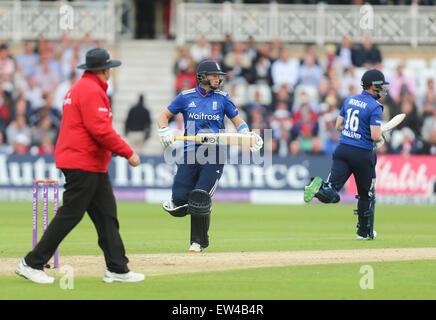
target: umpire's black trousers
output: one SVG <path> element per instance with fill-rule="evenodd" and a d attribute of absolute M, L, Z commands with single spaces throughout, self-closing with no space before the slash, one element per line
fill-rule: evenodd
<path fill-rule="evenodd" d="M 85 211 L 87 211 L 96 228 L 98 235 L 98 244 L 103 251 L 108 271 L 119 273 L 125 273 L 129 271 L 127 266 L 128 260 L 125 254 L 125 249 L 119 233 L 119 226 L 117 215 L 116 203 L 108 173 L 96 173 L 80 170 L 62 169 L 66 182 L 64 187 L 63 204 L 59 209 L 56 215 L 50 223 L 46 231 L 37 245 L 25 258 L 25 263 L 33 268 L 42 270 L 44 265 L 48 262 L 61 242 L 74 227 L 80 222 L 84 215 Z"/>

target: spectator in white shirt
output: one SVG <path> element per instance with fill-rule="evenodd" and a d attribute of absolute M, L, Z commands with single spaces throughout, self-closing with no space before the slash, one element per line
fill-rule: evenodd
<path fill-rule="evenodd" d="M 292 91 L 293 88 L 297 82 L 298 77 L 299 65 L 299 61 L 294 58 L 290 58 L 288 49 L 283 48 L 280 53 L 280 59 L 274 61 L 271 67 L 271 74 L 273 83 L 273 87 L 276 92 L 282 84 L 286 84 L 288 91 Z"/>
<path fill-rule="evenodd" d="M 210 45 L 207 40 L 205 36 L 200 36 L 195 44 L 191 47 L 190 52 L 193 59 L 197 64 L 202 61 L 209 58 L 211 54 L 211 49 Z"/>
<path fill-rule="evenodd" d="M 34 75 L 30 75 L 27 79 L 27 87 L 26 85 L 23 91 L 25 99 L 30 103 L 31 110 L 34 111 L 44 104 L 43 94 L 41 90 L 37 85 Z"/>

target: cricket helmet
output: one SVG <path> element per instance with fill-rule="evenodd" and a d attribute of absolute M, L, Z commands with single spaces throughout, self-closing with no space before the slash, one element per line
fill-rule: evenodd
<path fill-rule="evenodd" d="M 204 60 L 198 64 L 196 72 L 196 78 L 197 84 L 201 84 L 209 86 L 211 89 L 215 90 L 219 88 L 223 81 L 226 74 L 221 69 L 219 65 L 216 61 L 210 60 Z M 209 79 L 207 79 L 207 75 L 219 75 L 219 82 L 218 86 L 212 86 Z"/>
<path fill-rule="evenodd" d="M 390 84 L 385 79 L 384 74 L 380 71 L 376 69 L 372 69 L 367 71 L 366 71 L 363 75 L 361 79 L 361 85 L 364 87 L 368 87 L 374 85 L 374 90 L 378 99 L 386 97 L 387 93 L 387 89 L 386 85 Z"/>

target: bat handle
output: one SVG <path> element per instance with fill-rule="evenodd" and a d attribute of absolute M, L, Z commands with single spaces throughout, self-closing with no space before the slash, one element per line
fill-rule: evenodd
<path fill-rule="evenodd" d="M 174 136 L 174 140 L 177 141 L 188 141 L 186 140 L 195 141 L 196 139 L 196 137 L 194 136 Z"/>

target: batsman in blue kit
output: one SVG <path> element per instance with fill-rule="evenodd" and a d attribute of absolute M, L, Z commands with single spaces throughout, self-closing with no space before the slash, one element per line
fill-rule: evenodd
<path fill-rule="evenodd" d="M 162 145 L 166 147 L 174 144 L 174 136 L 167 124 L 169 119 L 180 112 L 183 114 L 185 131 L 184 135 L 194 136 L 199 132 L 213 132 L 218 133 L 224 129 L 224 117 L 227 116 L 235 126 L 239 133 L 254 135 L 256 143 L 250 147 L 251 151 L 259 151 L 263 145 L 263 139 L 254 132 L 250 132 L 247 125 L 238 114 L 238 110 L 227 93 L 220 90 L 225 75 L 216 61 L 206 60 L 197 65 L 196 76 L 197 86 L 180 93 L 173 101 L 160 115 L 158 121 L 159 128 L 158 132 Z M 172 189 L 172 199 L 163 203 L 163 209 L 175 217 L 183 217 L 190 214 L 191 220 L 190 252 L 200 252 L 209 245 L 208 231 L 210 226 L 211 198 L 217 186 L 219 180 L 223 172 L 224 164 L 219 162 L 219 149 L 216 153 L 216 161 L 200 162 L 194 155 L 194 163 L 189 162 L 187 154 L 198 151 L 201 146 L 191 141 L 186 141 L 184 147 L 184 162 L 177 164 L 177 170 Z M 212 148 L 220 149 L 216 145 Z"/>
<path fill-rule="evenodd" d="M 376 232 L 374 226 L 375 202 L 376 198 L 375 191 L 376 173 L 375 168 L 377 160 L 375 150 L 383 145 L 384 139 L 381 129 L 383 107 L 378 101 L 383 99 L 387 94 L 387 83 L 383 73 L 376 69 L 372 69 L 365 72 L 361 80 L 363 90 L 361 94 L 348 97 L 344 102 L 336 122 L 336 129 L 341 132 L 339 143 L 332 156 L 333 160 L 331 171 L 326 182 L 320 177 L 314 177 L 310 185 L 305 187 L 304 196 L 305 202 L 310 202 L 314 196 L 324 203 L 336 203 L 341 200 L 338 194 L 352 173 L 356 182 L 358 193 L 357 197 L 358 203 L 355 212 L 358 216 L 357 233 L 357 240 L 372 240 L 376 238 Z"/>

